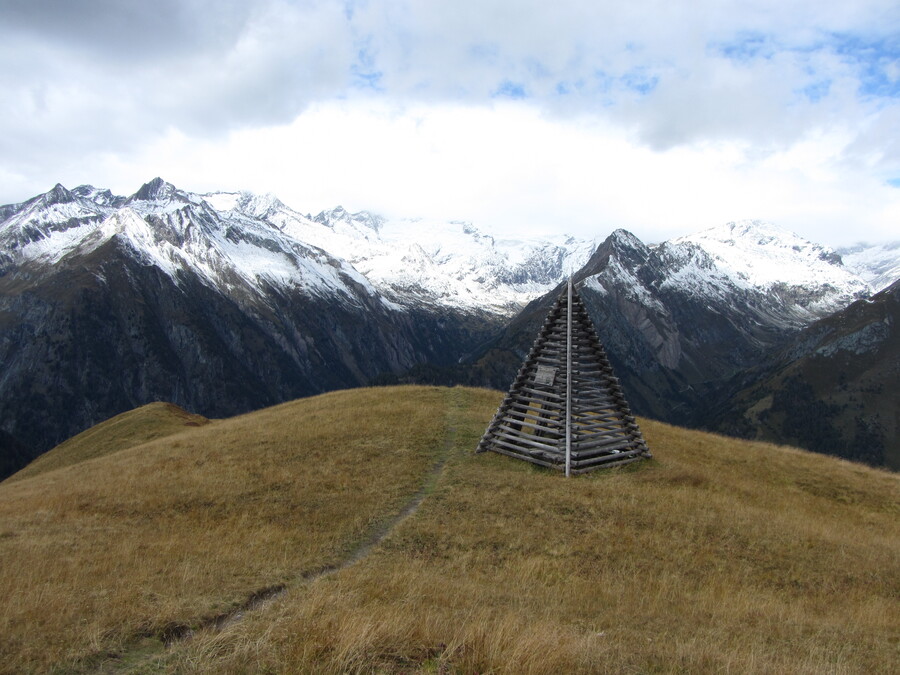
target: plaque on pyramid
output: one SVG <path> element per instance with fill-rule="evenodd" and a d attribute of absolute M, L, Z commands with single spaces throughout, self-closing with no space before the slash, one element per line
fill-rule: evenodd
<path fill-rule="evenodd" d="M 533 346 L 510 389 L 480 441 L 477 452 L 492 451 L 544 466 L 564 470 L 567 476 L 651 457 L 649 451 L 583 303 L 570 281 L 548 315 Z"/>

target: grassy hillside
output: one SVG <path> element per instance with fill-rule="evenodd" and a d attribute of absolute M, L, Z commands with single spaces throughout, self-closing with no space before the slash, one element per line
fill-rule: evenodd
<path fill-rule="evenodd" d="M 189 413 L 171 403 L 155 402 L 116 416 L 80 433 L 40 456 L 9 480 L 18 480 L 94 458 L 107 455 L 136 445 L 184 431 L 188 428 L 202 426 L 210 422 L 205 417 Z"/>
<path fill-rule="evenodd" d="M 655 460 L 572 479 L 501 456 L 471 454 L 501 395 L 484 390 L 400 387 L 332 393 L 202 427 L 0 486 L 0 672 L 226 672 L 733 672 L 826 673 L 891 672 L 900 656 L 900 476 L 793 449 L 728 439 L 642 420 Z M 211 621 L 259 591 L 283 584 L 286 592 L 223 626 Z M 158 638 L 181 634 L 187 625 L 196 631 L 164 649 Z"/>

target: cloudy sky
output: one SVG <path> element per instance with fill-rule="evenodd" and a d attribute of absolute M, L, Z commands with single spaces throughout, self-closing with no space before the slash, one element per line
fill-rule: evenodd
<path fill-rule="evenodd" d="M 157 174 L 184 189 L 269 191 L 303 213 L 339 205 L 396 217 L 430 217 L 470 221 L 488 232 L 602 236 L 622 226 L 649 243 L 742 218 L 762 218 L 829 245 L 900 238 L 900 4 L 895 0 L 628 0 L 0 0 L 0 203 L 20 202 L 61 182 L 70 188 L 87 182 L 126 195 Z"/>

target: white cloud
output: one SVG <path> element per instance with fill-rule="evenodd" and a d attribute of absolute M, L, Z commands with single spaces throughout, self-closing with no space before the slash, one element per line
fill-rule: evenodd
<path fill-rule="evenodd" d="M 190 189 L 242 188 L 273 192 L 304 211 L 333 206 L 472 220 L 486 229 L 568 230 L 601 235 L 620 225 L 652 240 L 740 217 L 764 217 L 837 243 L 856 227 L 871 239 L 894 237 L 899 190 L 887 183 L 900 177 L 900 42 L 900 7 L 894 0 L 729 2 L 702 0 L 690 3 L 461 0 L 457 2 L 281 0 L 234 1 L 180 0 L 140 5 L 101 0 L 83 5 L 54 0 L 8 0 L 0 30 L 0 202 L 24 199 L 59 182 L 104 184 L 126 193 L 156 174 Z"/>
<path fill-rule="evenodd" d="M 233 132 L 226 141 L 196 140 L 175 132 L 150 148 L 133 164 L 108 163 L 101 173 L 118 178 L 113 188 L 126 194 L 151 177 L 142 167 L 162 167 L 162 177 L 191 190 L 240 189 L 274 193 L 296 209 L 313 213 L 340 203 L 350 210 L 369 209 L 393 216 L 424 216 L 468 220 L 488 231 L 507 234 L 560 232 L 603 237 L 616 227 L 625 227 L 647 241 L 657 241 L 738 218 L 767 218 L 819 241 L 836 245 L 856 240 L 864 230 L 872 240 L 895 237 L 893 215 L 900 203 L 900 192 L 862 170 L 846 168 L 839 159 L 852 133 L 823 133 L 758 159 L 749 143 L 728 141 L 704 142 L 659 151 L 648 148 L 618 126 L 587 117 L 562 119 L 544 115 L 522 102 L 486 106 L 430 104 L 405 108 L 361 100 L 315 105 L 289 125 Z"/>

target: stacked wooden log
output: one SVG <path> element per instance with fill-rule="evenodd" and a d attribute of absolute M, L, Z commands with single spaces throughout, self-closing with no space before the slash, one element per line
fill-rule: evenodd
<path fill-rule="evenodd" d="M 635 461 L 651 456 L 581 298 L 570 285 L 554 305 L 508 393 L 479 443 L 477 452 L 492 451 L 574 474 Z"/>

